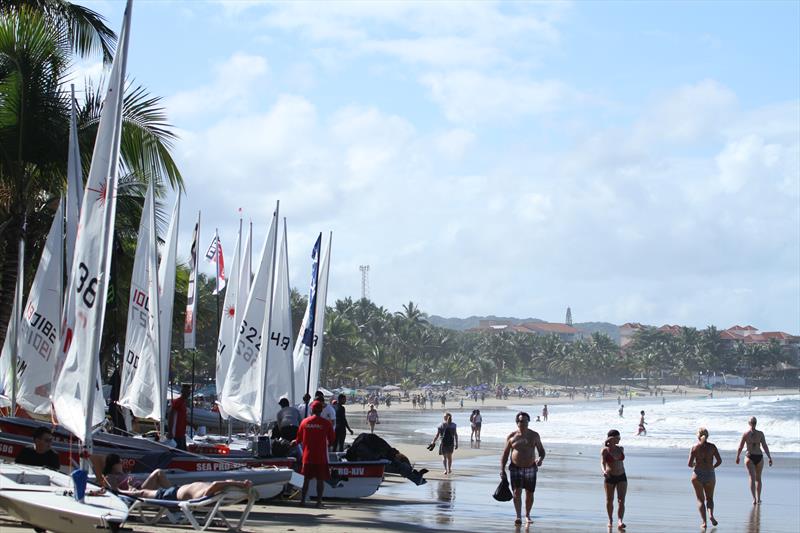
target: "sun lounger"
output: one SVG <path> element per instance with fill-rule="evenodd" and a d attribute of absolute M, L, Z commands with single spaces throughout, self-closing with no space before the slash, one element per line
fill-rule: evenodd
<path fill-rule="evenodd" d="M 215 495 L 196 499 L 180 501 L 143 498 L 125 498 L 130 504 L 129 517 L 134 517 L 147 524 L 155 524 L 164 519 L 173 524 L 181 524 L 190 523 L 195 530 L 204 531 L 216 521 L 231 531 L 239 531 L 244 525 L 257 498 L 257 493 L 253 490 L 245 491 L 239 488 L 228 488 Z M 221 510 L 224 506 L 246 503 L 239 519 L 233 524 L 226 519 Z"/>

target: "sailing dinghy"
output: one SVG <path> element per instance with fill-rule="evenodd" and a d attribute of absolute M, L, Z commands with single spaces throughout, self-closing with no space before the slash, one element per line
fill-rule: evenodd
<path fill-rule="evenodd" d="M 100 530 L 118 531 L 128 517 L 128 507 L 120 498 L 110 493 L 90 495 L 100 491 L 100 487 L 91 484 L 87 485 L 87 494 L 82 503 L 74 498 L 72 478 L 68 475 L 41 467 L 17 465 L 4 465 L 0 471 L 0 506 L 19 519 L 38 528 L 61 533 L 83 533 Z"/>

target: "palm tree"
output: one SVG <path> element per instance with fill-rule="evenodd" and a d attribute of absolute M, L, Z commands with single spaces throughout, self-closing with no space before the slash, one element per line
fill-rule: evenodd
<path fill-rule="evenodd" d="M 34 249 L 46 234 L 35 225 L 23 230 L 26 219 L 52 218 L 53 202 L 63 191 L 66 180 L 66 164 L 71 96 L 62 85 L 68 73 L 73 50 L 85 54 L 97 49 L 105 53 L 112 40 L 96 13 L 60 0 L 0 0 L 0 254 L 0 343 L 4 339 L 17 278 L 18 242 L 23 235 Z M 128 86 L 124 100 L 118 217 L 122 232 L 135 236 L 140 205 L 139 184 L 152 180 L 157 182 L 168 181 L 173 188 L 182 188 L 182 178 L 170 154 L 171 143 L 175 139 L 157 98 L 150 97 L 143 88 Z M 88 169 L 98 123 L 101 104 L 99 93 L 88 87 L 85 101 L 79 109 L 79 133 L 84 161 L 83 168 Z"/>
<path fill-rule="evenodd" d="M 91 9 L 63 0 L 0 0 L 0 15 L 18 12 L 22 10 L 27 10 L 38 13 L 44 17 L 48 25 L 52 26 L 67 37 L 72 52 L 82 57 L 91 56 L 99 52 L 105 63 L 110 63 L 113 56 L 113 49 L 116 39 L 114 32 L 106 26 L 104 17 Z"/>

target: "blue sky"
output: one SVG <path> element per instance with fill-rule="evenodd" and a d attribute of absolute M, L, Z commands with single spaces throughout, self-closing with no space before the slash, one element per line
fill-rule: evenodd
<path fill-rule="evenodd" d="M 203 247 L 218 226 L 225 246 L 233 247 L 239 206 L 254 223 L 258 251 L 276 199 L 288 220 L 293 284 L 305 292 L 308 253 L 318 231 L 334 231 L 329 299 L 360 295 L 360 264 L 370 264 L 371 299 L 393 311 L 411 299 L 429 313 L 450 316 L 495 314 L 561 321 L 569 304 L 576 320 L 728 327 L 736 323 L 800 334 L 800 5 L 796 2 L 423 2 L 139 2 L 134 7 L 128 75 L 161 97 L 181 137 L 175 151 L 189 190 L 183 204 L 181 254 L 186 257 L 193 217 L 203 210 Z M 117 30 L 123 2 L 88 2 Z M 98 75 L 98 64 L 79 64 L 78 76 Z"/>

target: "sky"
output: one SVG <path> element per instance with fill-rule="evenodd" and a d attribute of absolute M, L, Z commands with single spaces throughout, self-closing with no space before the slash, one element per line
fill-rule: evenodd
<path fill-rule="evenodd" d="M 246 222 L 253 220 L 256 262 L 277 200 L 287 221 L 292 285 L 307 293 L 311 248 L 319 232 L 333 232 L 328 302 L 361 295 L 361 265 L 369 265 L 369 297 L 392 312 L 412 301 L 426 313 L 452 317 L 494 314 L 563 322 L 568 305 L 576 322 L 596 321 L 728 327 L 748 323 L 764 331 L 800 332 L 800 2 L 344 2 L 138 1 L 134 3 L 128 77 L 160 97 L 179 138 L 173 151 L 187 185 L 181 213 L 179 256 L 186 261 L 197 211 L 202 211 L 201 250 L 205 251 L 217 227 L 226 252 L 234 248 L 240 209 Z M 110 27 L 119 32 L 124 2 L 77 0 L 105 16 Z M 99 75 L 99 63 L 76 64 L 75 79 Z"/>

